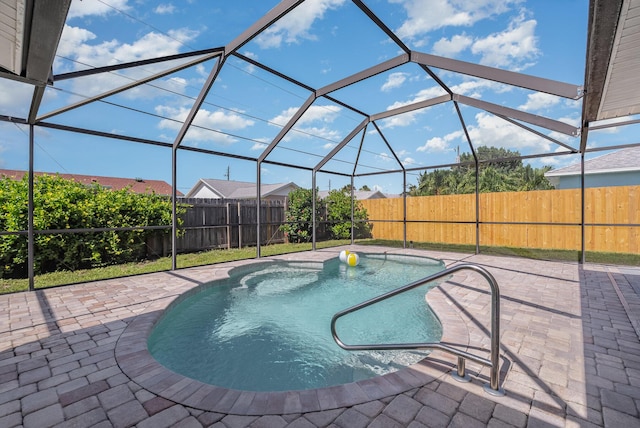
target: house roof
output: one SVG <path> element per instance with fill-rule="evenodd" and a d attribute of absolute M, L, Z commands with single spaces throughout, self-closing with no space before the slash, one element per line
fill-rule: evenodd
<path fill-rule="evenodd" d="M 587 160 L 584 164 L 585 174 L 592 174 L 631 171 L 640 171 L 640 146 L 623 149 Z M 545 174 L 546 177 L 580 175 L 581 171 L 581 166 L 579 162 L 565 167 L 550 171 Z"/>
<path fill-rule="evenodd" d="M 172 196 L 172 188 L 170 184 L 160 180 L 150 180 L 139 178 L 130 178 L 110 177 L 91 175 L 41 172 L 34 172 L 35 175 L 57 175 L 65 179 L 72 180 L 86 185 L 95 184 L 115 190 L 119 190 L 129 187 L 132 192 L 141 194 L 154 192 L 154 194 Z M 19 170 L 14 170 L 0 169 L 0 175 L 19 180 L 28 172 Z M 181 192 L 177 191 L 177 196 L 182 196 Z"/>
<path fill-rule="evenodd" d="M 2 31 L 0 31 L 0 72 L 3 76 L 26 82 L 47 83 L 50 79 L 52 71 L 51 69 L 70 5 L 72 0 L 49 1 L 21 0 L 0 0 L 0 20 Z"/>
<path fill-rule="evenodd" d="M 385 194 L 379 191 L 368 191 L 358 190 L 354 192 L 354 198 L 360 200 L 372 199 L 387 198 Z M 318 191 L 318 198 L 323 199 L 327 197 L 330 191 Z"/>
<path fill-rule="evenodd" d="M 186 197 L 192 197 L 202 185 L 218 195 L 220 198 L 233 199 L 255 199 L 256 195 L 256 183 L 216 179 L 200 179 L 198 183 L 187 193 Z M 261 197 L 267 197 L 279 191 L 288 187 L 298 188 L 299 186 L 292 182 L 287 183 L 265 184 L 261 182 Z"/>

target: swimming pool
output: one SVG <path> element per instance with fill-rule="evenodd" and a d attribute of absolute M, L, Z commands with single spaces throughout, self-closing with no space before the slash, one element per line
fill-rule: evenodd
<path fill-rule="evenodd" d="M 337 347 L 330 333 L 330 318 L 340 310 L 444 269 L 443 261 L 421 257 L 379 254 L 360 254 L 360 264 L 354 267 L 347 266 L 336 258 L 323 263 L 269 262 L 233 269 L 229 278 L 204 285 L 172 305 L 153 329 L 148 341 L 149 352 L 163 365 L 180 374 L 210 384 L 232 389 L 255 391 L 281 391 L 320 388 L 357 381 L 393 371 L 421 360 L 427 354 L 417 351 L 349 352 Z M 349 343 L 402 342 L 437 342 L 442 334 L 441 325 L 426 303 L 424 296 L 430 286 L 424 286 L 341 319 L 337 327 L 342 338 Z"/>

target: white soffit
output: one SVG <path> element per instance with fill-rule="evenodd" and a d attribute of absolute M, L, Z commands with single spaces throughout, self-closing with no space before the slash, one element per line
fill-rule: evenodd
<path fill-rule="evenodd" d="M 25 13 L 25 9 L 24 0 L 0 0 L 0 67 L 18 75 L 22 74 L 22 62 L 23 40 Z"/>
<path fill-rule="evenodd" d="M 640 114 L 640 0 L 624 0 L 622 7 L 614 41 L 602 96 L 596 120 L 601 120 Z"/>

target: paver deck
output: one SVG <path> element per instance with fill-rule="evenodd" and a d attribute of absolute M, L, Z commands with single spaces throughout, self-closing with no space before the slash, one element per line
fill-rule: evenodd
<path fill-rule="evenodd" d="M 457 359 L 438 350 L 421 363 L 384 377 L 327 389 L 294 392 L 262 393 L 229 390 L 187 379 L 162 367 L 147 353 L 146 338 L 155 321 L 176 297 L 216 278 L 225 277 L 230 268 L 255 261 L 238 262 L 130 277 L 0 296 L 0 427 L 254 427 L 518 427 L 640 427 L 640 268 L 530 260 L 526 259 L 369 247 L 354 250 L 422 254 L 443 259 L 448 267 L 461 262 L 482 265 L 498 280 L 501 292 L 501 387 L 507 394 L 498 398 L 483 391 L 489 375 L 488 368 L 467 361 L 471 382 L 459 383 L 450 375 Z M 486 281 L 475 272 L 461 271 L 429 293 L 429 301 L 444 324 L 446 342 L 464 350 L 486 356 L 490 341 L 490 293 Z M 322 260 L 337 256 L 340 248 L 272 258 Z"/>

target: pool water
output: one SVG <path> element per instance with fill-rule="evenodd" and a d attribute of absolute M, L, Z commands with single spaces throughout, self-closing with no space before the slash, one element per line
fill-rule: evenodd
<path fill-rule="evenodd" d="M 286 262 L 260 263 L 232 270 L 230 278 L 211 283 L 172 306 L 154 328 L 148 340 L 149 352 L 161 363 L 170 369 L 185 376 L 226 388 L 254 391 L 279 391 L 321 388 L 365 379 L 391 372 L 421 360 L 427 353 L 420 351 L 371 351 L 349 352 L 337 346 L 330 332 L 331 318 L 336 312 L 444 269 L 444 262 L 428 258 L 380 254 L 360 254 L 360 264 L 354 267 L 347 266 L 336 258 L 323 264 Z M 425 302 L 425 293 L 436 284 L 431 283 L 341 318 L 337 324 L 337 331 L 343 341 L 349 344 L 423 342 L 438 341 L 442 334 L 441 324 Z"/>

